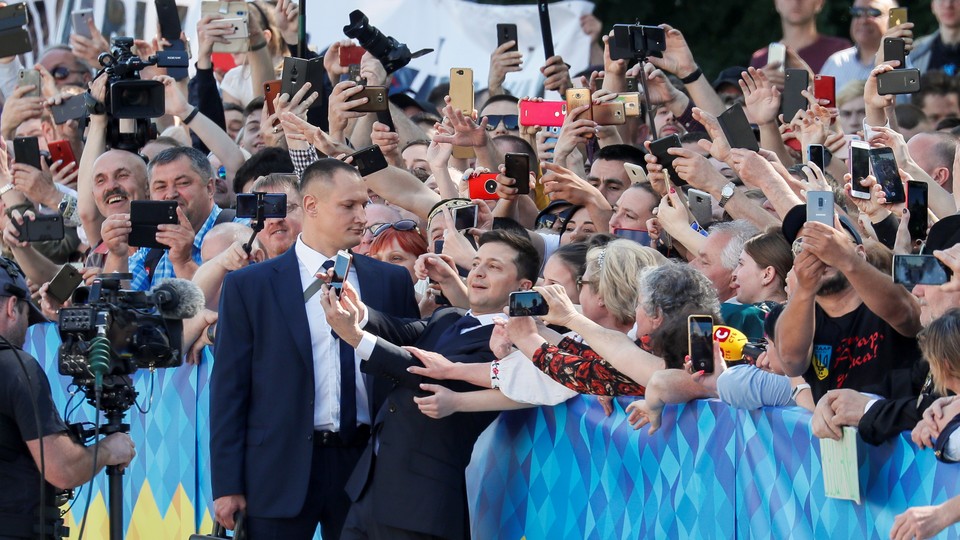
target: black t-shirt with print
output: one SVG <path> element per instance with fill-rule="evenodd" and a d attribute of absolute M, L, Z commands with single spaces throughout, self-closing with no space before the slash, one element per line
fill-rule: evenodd
<path fill-rule="evenodd" d="M 879 395 L 888 398 L 904 397 L 910 394 L 909 374 L 912 367 L 921 357 L 916 339 L 900 335 L 887 323 L 861 303 L 857 309 L 840 317 L 831 318 L 817 304 L 813 351 L 810 368 L 804 373 L 804 380 L 810 385 L 814 399 L 818 400 L 830 389 L 847 388 Z"/>

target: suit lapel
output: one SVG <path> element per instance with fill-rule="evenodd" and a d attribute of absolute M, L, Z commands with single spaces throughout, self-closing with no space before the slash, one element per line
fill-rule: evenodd
<path fill-rule="evenodd" d="M 279 308 L 278 313 L 284 313 L 290 315 L 285 317 L 286 327 L 290 330 L 294 342 L 302 360 L 306 363 L 312 372 L 313 366 L 313 359 L 310 330 L 303 298 L 303 287 L 301 283 L 299 265 L 294 245 L 289 250 L 278 258 L 274 270 L 277 275 L 271 280 Z"/>

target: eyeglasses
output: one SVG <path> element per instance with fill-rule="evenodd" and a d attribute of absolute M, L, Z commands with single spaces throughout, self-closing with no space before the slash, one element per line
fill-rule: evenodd
<path fill-rule="evenodd" d="M 286 212 L 288 215 L 295 211 L 299 208 L 301 207 L 301 205 L 297 203 L 287 203 L 286 208 Z"/>
<path fill-rule="evenodd" d="M 876 8 L 864 7 L 851 7 L 849 12 L 850 12 L 851 17 L 856 18 L 872 17 L 873 18 L 880 17 L 882 14 L 881 10 Z"/>
<path fill-rule="evenodd" d="M 515 114 L 509 115 L 485 115 L 488 120 L 486 128 L 487 131 L 494 131 L 501 122 L 502 122 L 506 130 L 514 130 L 518 129 L 518 125 L 519 115 Z"/>
<path fill-rule="evenodd" d="M 72 74 L 84 74 L 89 72 L 82 70 L 72 70 L 65 66 L 56 66 L 51 72 L 51 74 L 56 80 L 61 81 L 67 79 Z"/>
<path fill-rule="evenodd" d="M 393 228 L 398 231 L 409 231 L 414 230 L 419 233 L 418 224 L 412 220 L 407 219 L 392 223 L 385 223 L 372 226 L 367 228 L 374 237 L 378 236 L 389 228 Z"/>
<path fill-rule="evenodd" d="M 588 280 L 584 280 L 582 275 L 576 278 L 576 286 L 578 293 L 581 292 L 584 284 L 596 285 L 596 281 Z"/>

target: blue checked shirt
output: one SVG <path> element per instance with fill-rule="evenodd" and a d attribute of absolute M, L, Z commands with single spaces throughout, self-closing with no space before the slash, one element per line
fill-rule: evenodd
<path fill-rule="evenodd" d="M 133 276 L 130 287 L 134 290 L 145 291 L 150 289 L 155 281 L 166 278 L 176 278 L 173 264 L 170 262 L 168 250 L 164 250 L 163 255 L 158 262 L 151 281 L 144 265 L 146 257 L 151 248 L 141 248 L 130 256 L 128 261 L 129 271 Z M 192 252 L 192 258 L 198 265 L 202 262 L 200 249 L 205 236 L 214 226 L 217 218 L 222 210 L 215 204 L 209 216 L 195 236 Z M 233 221 L 247 224 L 250 219 L 238 218 Z"/>

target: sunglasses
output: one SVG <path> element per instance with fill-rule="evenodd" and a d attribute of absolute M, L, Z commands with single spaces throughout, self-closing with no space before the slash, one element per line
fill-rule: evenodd
<path fill-rule="evenodd" d="M 72 74 L 83 74 L 88 72 L 84 70 L 72 70 L 65 66 L 56 66 L 51 72 L 51 74 L 55 80 L 61 81 L 67 79 Z"/>
<path fill-rule="evenodd" d="M 851 7 L 849 13 L 854 18 L 873 17 L 872 18 L 880 17 L 882 14 L 881 10 L 876 8 L 864 7 Z"/>
<path fill-rule="evenodd" d="M 506 130 L 513 130 L 518 129 L 519 125 L 518 123 L 519 119 L 519 115 L 515 114 L 509 115 L 485 115 L 488 120 L 486 128 L 487 131 L 494 131 L 501 122 L 502 122 Z"/>
<path fill-rule="evenodd" d="M 418 224 L 414 220 L 404 219 L 406 220 L 401 220 L 395 223 L 385 223 L 369 227 L 368 228 L 373 236 L 377 236 L 390 228 L 392 228 L 398 231 L 409 231 L 414 230 L 419 233 Z"/>

